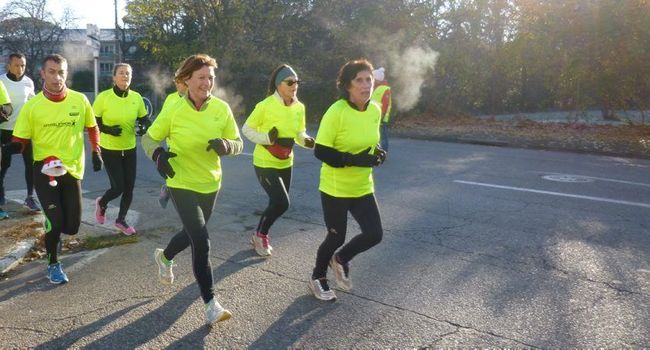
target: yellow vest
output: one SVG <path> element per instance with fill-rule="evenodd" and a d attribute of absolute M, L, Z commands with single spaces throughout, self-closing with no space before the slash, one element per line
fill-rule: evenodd
<path fill-rule="evenodd" d="M 371 96 L 371 100 L 376 102 L 379 103 L 380 107 L 382 106 L 382 99 L 386 91 L 390 91 L 392 89 L 387 85 L 380 85 L 375 88 Z M 389 98 L 389 102 L 388 107 L 385 114 L 382 117 L 382 122 L 387 123 L 389 122 L 391 109 L 392 107 L 392 98 Z"/>

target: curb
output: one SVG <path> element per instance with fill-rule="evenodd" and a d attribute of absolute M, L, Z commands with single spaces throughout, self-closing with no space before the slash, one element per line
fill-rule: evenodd
<path fill-rule="evenodd" d="M 20 263 L 27 253 L 31 250 L 37 240 L 35 239 L 28 240 L 17 242 L 11 252 L 6 256 L 0 259 L 0 273 L 4 274 L 8 272 L 13 268 Z"/>

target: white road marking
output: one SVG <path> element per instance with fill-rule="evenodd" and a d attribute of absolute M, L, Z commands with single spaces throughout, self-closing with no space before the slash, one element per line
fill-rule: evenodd
<path fill-rule="evenodd" d="M 630 181 L 620 180 L 608 178 L 595 177 L 589 176 L 580 175 L 566 174 L 550 172 L 535 172 L 537 173 L 546 174 L 561 175 L 570 176 L 581 177 L 583 178 L 597 180 L 611 182 L 625 184 L 643 186 L 650 187 L 650 184 Z"/>
<path fill-rule="evenodd" d="M 650 208 L 650 204 L 646 203 L 635 202 L 599 197 L 589 196 L 572 194 L 548 191 L 525 188 L 500 185 L 476 182 L 468 181 L 456 180 L 452 182 L 470 185 L 487 187 L 510 190 L 550 195 L 573 198 L 604 202 L 620 204 L 648 208 Z"/>

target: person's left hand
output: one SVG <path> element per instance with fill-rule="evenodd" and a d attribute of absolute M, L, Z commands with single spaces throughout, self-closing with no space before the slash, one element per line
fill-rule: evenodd
<path fill-rule="evenodd" d="M 304 146 L 307 148 L 313 149 L 315 145 L 315 141 L 313 137 L 306 137 L 304 141 Z"/>
<path fill-rule="evenodd" d="M 143 136 L 151 125 L 152 123 L 147 117 L 144 117 L 136 119 L 137 125 L 136 130 L 136 134 L 139 136 Z"/>
<path fill-rule="evenodd" d="M 208 141 L 208 146 L 206 147 L 206 151 L 213 150 L 220 156 L 226 155 L 230 153 L 230 144 L 225 140 L 220 138 L 216 138 Z"/>
<path fill-rule="evenodd" d="M 92 152 L 92 158 L 93 170 L 96 172 L 101 170 L 103 166 L 103 161 L 99 152 Z"/>
<path fill-rule="evenodd" d="M 374 155 L 378 156 L 380 161 L 380 165 L 384 163 L 387 157 L 387 151 L 383 150 L 379 145 L 377 145 L 374 151 Z"/>

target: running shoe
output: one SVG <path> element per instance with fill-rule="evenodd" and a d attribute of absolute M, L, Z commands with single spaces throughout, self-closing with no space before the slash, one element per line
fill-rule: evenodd
<path fill-rule="evenodd" d="M 160 283 L 165 285 L 169 285 L 173 284 L 174 278 L 172 269 L 174 264 L 172 259 L 167 265 L 163 260 L 163 254 L 164 250 L 159 248 L 154 250 L 154 259 L 159 269 L 158 274 Z"/>
<path fill-rule="evenodd" d="M 162 208 L 166 208 L 167 205 L 170 198 L 170 194 L 168 189 L 166 185 L 164 183 L 161 187 L 158 200 L 160 205 Z"/>
<path fill-rule="evenodd" d="M 269 257 L 272 253 L 272 248 L 270 244 L 270 239 L 269 235 L 264 235 L 258 232 L 252 236 L 250 243 L 251 242 L 257 254 L 263 257 Z"/>
<path fill-rule="evenodd" d="M 115 222 L 115 227 L 119 229 L 122 233 L 128 236 L 132 235 L 136 233 L 136 230 L 132 227 L 127 224 L 124 219 L 119 219 L 118 217 Z"/>
<path fill-rule="evenodd" d="M 28 196 L 24 201 L 23 206 L 24 204 L 24 207 L 32 211 L 37 212 L 42 210 L 36 201 L 33 196 Z"/>
<path fill-rule="evenodd" d="M 335 253 L 330 260 L 329 265 L 335 272 L 335 279 L 338 287 L 344 290 L 349 291 L 352 287 L 352 283 L 349 274 L 349 263 L 341 264 L 337 259 Z"/>
<path fill-rule="evenodd" d="M 106 207 L 102 207 L 100 203 L 100 199 L 103 197 L 98 197 L 95 202 L 96 204 L 96 208 L 95 212 L 96 218 L 97 223 L 102 224 L 106 223 L 105 222 L 105 217 Z"/>
<path fill-rule="evenodd" d="M 231 312 L 225 309 L 224 309 L 214 297 L 211 301 L 206 304 L 206 313 L 207 323 L 211 325 L 212 324 L 230 319 L 232 315 Z"/>
<path fill-rule="evenodd" d="M 329 287 L 327 278 L 313 279 L 310 277 L 309 287 L 313 294 L 317 299 L 327 301 L 336 300 L 336 296 L 333 290 Z"/>
<path fill-rule="evenodd" d="M 9 218 L 9 216 L 7 212 L 1 209 L 0 210 L 0 220 L 7 219 Z"/>
<path fill-rule="evenodd" d="M 47 273 L 50 283 L 55 284 L 63 284 L 68 282 L 69 281 L 67 276 L 63 270 L 61 265 L 60 262 L 58 262 L 53 264 L 49 264 L 47 268 Z"/>

